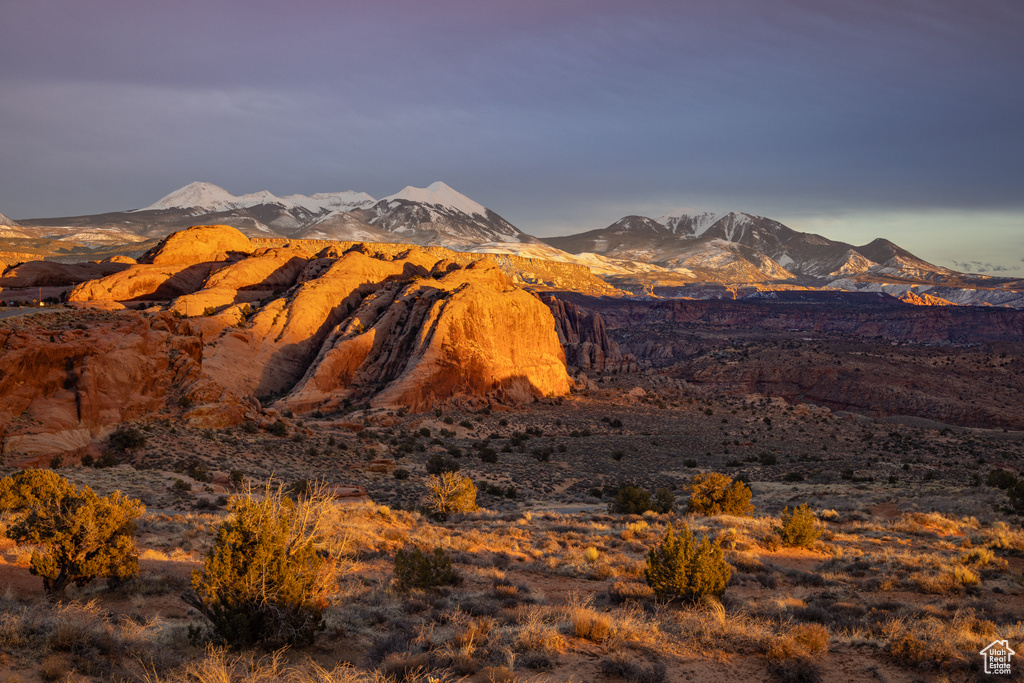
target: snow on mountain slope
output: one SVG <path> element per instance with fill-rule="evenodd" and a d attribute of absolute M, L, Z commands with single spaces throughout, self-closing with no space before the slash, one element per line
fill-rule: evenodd
<path fill-rule="evenodd" d="M 236 196 L 216 185 L 206 182 L 193 182 L 173 192 L 151 205 L 136 211 L 149 211 L 179 209 L 185 209 L 198 213 L 214 213 L 249 208 L 264 205 L 277 205 L 289 210 L 299 208 L 314 214 L 341 209 L 348 210 L 365 207 L 374 203 L 374 198 L 364 192 L 351 192 L 319 193 L 309 196 L 298 194 L 279 198 L 267 190 Z"/>
<path fill-rule="evenodd" d="M 406 187 L 400 192 L 382 199 L 366 211 L 369 223 L 377 228 L 398 235 L 392 241 L 408 242 L 416 244 L 441 246 L 457 249 L 470 245 L 493 243 L 534 243 L 535 239 L 521 231 L 494 212 L 454 190 L 442 182 L 435 182 L 425 188 Z"/>
<path fill-rule="evenodd" d="M 298 194 L 285 196 L 281 200 L 304 208 L 315 213 L 326 210 L 333 211 L 348 211 L 359 208 L 365 208 L 373 204 L 377 201 L 365 192 L 346 191 L 330 193 L 318 193 L 308 196 Z"/>
<path fill-rule="evenodd" d="M 151 211 L 173 209 L 190 209 L 199 211 L 214 212 L 230 210 L 239 207 L 238 198 L 222 188 L 211 183 L 203 182 L 193 182 L 167 195 L 153 204 L 137 211 Z"/>
<path fill-rule="evenodd" d="M 0 225 L 9 226 L 16 226 L 19 224 L 0 212 Z"/>
<path fill-rule="evenodd" d="M 684 236 L 699 237 L 705 233 L 710 227 L 730 213 L 700 212 L 691 213 L 690 209 L 680 209 L 655 220 L 665 226 L 674 234 Z"/>
<path fill-rule="evenodd" d="M 396 200 L 432 205 L 457 210 L 469 216 L 477 215 L 486 216 L 487 211 L 485 207 L 453 189 L 443 182 L 437 181 L 424 188 L 408 186 L 397 193 L 384 198 L 380 201 L 389 203 Z"/>

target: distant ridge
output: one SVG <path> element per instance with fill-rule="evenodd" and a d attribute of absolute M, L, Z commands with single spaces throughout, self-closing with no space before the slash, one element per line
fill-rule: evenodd
<path fill-rule="evenodd" d="M 831 290 L 882 293 L 916 304 L 994 305 L 1024 307 L 1024 280 L 961 273 L 929 263 L 883 237 L 858 246 L 791 228 L 771 218 L 738 211 L 715 212 L 683 209 L 656 218 L 640 215 L 625 216 L 609 226 L 572 235 L 539 239 L 523 232 L 488 207 L 438 180 L 424 187 L 408 186 L 379 200 L 364 192 L 348 191 L 278 196 L 266 190 L 238 195 L 210 182 L 191 182 L 143 208 L 96 215 L 9 221 L 0 235 L 10 253 L 25 251 L 25 240 L 43 240 L 32 251 L 68 262 L 88 259 L 102 244 L 105 254 L 114 253 L 120 240 L 125 255 L 137 255 L 140 240 L 155 241 L 194 225 L 230 225 L 251 238 L 387 243 L 442 247 L 463 252 L 511 254 L 586 267 L 612 287 L 632 296 L 710 297 L 721 291 Z"/>

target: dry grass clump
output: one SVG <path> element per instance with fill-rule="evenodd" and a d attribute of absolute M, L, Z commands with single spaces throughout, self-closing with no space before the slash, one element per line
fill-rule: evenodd
<path fill-rule="evenodd" d="M 4 597 L 0 601 L 0 650 L 8 654 L 20 653 L 35 659 L 40 651 L 49 652 L 44 669 L 57 678 L 60 670 L 74 670 L 83 675 L 107 677 L 115 674 L 124 676 L 132 662 L 143 660 L 168 668 L 180 662 L 180 655 L 164 645 L 172 643 L 175 633 L 160 621 L 137 621 L 132 619 L 112 617 L 95 602 L 50 604 L 20 605 Z"/>
<path fill-rule="evenodd" d="M 906 513 L 890 525 L 891 530 L 919 535 L 928 533 L 953 534 L 958 534 L 965 530 L 979 530 L 981 525 L 976 518 L 967 518 L 955 519 L 938 512 L 916 513 Z"/>
<path fill-rule="evenodd" d="M 997 637 L 1014 641 L 1024 637 L 1024 627 L 1021 623 L 997 625 L 986 619 L 979 619 L 973 610 L 965 609 L 955 613 L 951 619 L 944 619 L 934 616 L 911 618 L 893 618 L 881 625 L 880 634 L 892 659 L 899 664 L 910 668 L 925 669 L 960 670 L 969 669 L 975 663 L 976 653 Z"/>
<path fill-rule="evenodd" d="M 608 594 L 611 600 L 616 603 L 622 603 L 631 601 L 635 601 L 639 602 L 651 600 L 654 596 L 654 591 L 648 584 L 635 581 L 616 581 L 608 590 Z"/>
<path fill-rule="evenodd" d="M 347 665 L 340 665 L 329 670 L 312 661 L 291 665 L 286 662 L 282 651 L 261 657 L 251 654 L 229 655 L 220 650 L 209 650 L 205 656 L 166 676 L 148 673 L 142 678 L 147 683 L 375 683 L 389 683 L 390 679 L 377 672 L 361 672 Z M 429 680 L 440 682 L 448 679 L 441 677 L 429 677 L 421 672 L 405 679 L 409 683 L 425 683 Z"/>
<path fill-rule="evenodd" d="M 655 652 L 659 650 L 662 635 L 656 622 L 648 618 L 642 611 L 632 607 L 605 612 L 600 612 L 590 606 L 590 598 L 581 598 L 575 593 L 562 610 L 562 617 L 567 625 L 567 629 L 572 635 L 597 643 L 606 643 L 614 649 L 627 642 L 634 648 L 645 649 Z"/>
<path fill-rule="evenodd" d="M 515 637 L 515 643 L 516 649 L 522 652 L 537 652 L 545 654 L 558 654 L 564 652 L 567 647 L 566 639 L 559 631 L 556 624 L 552 622 L 550 613 L 547 609 L 537 606 L 522 606 L 514 609 L 512 617 L 519 627 Z"/>
<path fill-rule="evenodd" d="M 977 531 L 971 535 L 971 541 L 976 545 L 981 545 L 985 547 L 1000 550 L 1009 550 L 1019 554 L 1024 554 L 1024 529 L 1011 529 L 1004 521 L 996 521 L 990 527 Z"/>
<path fill-rule="evenodd" d="M 612 619 L 606 614 L 601 614 L 591 609 L 581 607 L 576 609 L 570 617 L 573 635 L 598 643 L 602 643 L 608 639 L 612 631 Z"/>
<path fill-rule="evenodd" d="M 941 595 L 960 592 L 964 587 L 976 586 L 981 583 L 981 578 L 975 570 L 959 564 L 947 565 L 940 573 L 916 572 L 909 577 L 910 582 L 915 585 L 921 592 Z"/>

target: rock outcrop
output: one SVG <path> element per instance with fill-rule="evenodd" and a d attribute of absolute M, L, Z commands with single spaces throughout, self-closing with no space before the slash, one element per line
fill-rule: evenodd
<path fill-rule="evenodd" d="M 41 287 L 68 286 L 104 277 L 128 269 L 130 264 L 110 261 L 67 264 L 48 261 L 30 261 L 8 269 L 0 277 L 0 289 L 11 289 Z"/>
<path fill-rule="evenodd" d="M 170 410 L 192 425 L 223 426 L 258 416 L 260 400 L 276 399 L 296 412 L 330 410 L 349 400 L 421 410 L 447 400 L 514 403 L 567 394 L 572 386 L 552 313 L 537 296 L 515 285 L 512 278 L 489 256 L 464 263 L 417 247 L 383 248 L 378 245 L 329 246 L 317 253 L 294 247 L 255 247 L 237 230 L 206 226 L 170 236 L 136 263 L 89 264 L 115 271 L 76 285 L 68 299 L 76 306 L 97 309 L 75 313 L 77 323 L 52 326 L 41 316 L 35 326 L 0 324 L 0 425 L 7 455 L 76 450 L 118 423 L 160 410 Z M 150 302 L 145 312 L 123 310 L 123 302 Z"/>
<path fill-rule="evenodd" d="M 567 366 L 582 370 L 591 370 L 600 372 L 613 370 L 622 372 L 633 371 L 637 369 L 635 358 L 622 352 L 618 344 L 608 336 L 604 320 L 599 312 L 582 310 L 575 304 L 553 296 L 547 296 L 543 298 L 554 318 L 559 341 L 563 345 Z"/>
<path fill-rule="evenodd" d="M 406 406 L 421 410 L 453 397 L 480 397 L 512 402 L 527 401 L 539 396 L 567 394 L 571 384 L 550 313 L 535 296 L 514 287 L 509 277 L 493 262 L 477 262 L 464 269 L 449 271 L 441 277 L 394 283 L 367 297 L 353 314 L 333 330 L 315 362 L 286 402 L 295 409 L 330 408 L 347 399 L 371 395 L 380 389 L 372 401 L 377 406 Z"/>
<path fill-rule="evenodd" d="M 191 331 L 188 323 L 164 314 L 149 317 L 128 310 L 119 314 L 94 314 L 95 323 L 83 330 L 69 324 L 57 314 L 40 315 L 19 329 L 0 328 L 0 440 L 6 461 L 85 449 L 93 439 L 103 436 L 122 421 L 135 419 L 166 407 L 169 400 L 175 403 L 180 399 L 197 404 L 216 401 L 224 414 L 235 414 L 235 422 L 255 405 L 211 387 L 201 373 L 202 340 Z"/>
<path fill-rule="evenodd" d="M 171 265 L 185 265 L 242 258 L 251 254 L 254 248 L 248 237 L 234 227 L 223 225 L 204 225 L 191 227 L 185 230 L 168 235 L 154 248 L 138 259 L 138 263 L 164 266 Z"/>

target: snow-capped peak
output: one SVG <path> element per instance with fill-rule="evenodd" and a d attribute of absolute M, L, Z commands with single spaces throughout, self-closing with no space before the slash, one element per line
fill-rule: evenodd
<path fill-rule="evenodd" d="M 443 182 L 437 181 L 424 188 L 408 186 L 397 193 L 384 198 L 382 201 L 402 200 L 439 206 L 454 209 L 470 216 L 476 214 L 486 216 L 487 211 L 485 207 L 453 189 Z"/>
<path fill-rule="evenodd" d="M 346 191 L 342 192 L 318 193 L 308 196 L 299 194 L 285 196 L 279 200 L 283 203 L 288 203 L 303 207 L 313 212 L 317 212 L 325 210 L 332 211 L 340 210 L 345 211 L 372 205 L 376 200 L 365 192 Z"/>
<path fill-rule="evenodd" d="M 167 195 L 155 203 L 141 210 L 160 210 L 180 208 L 198 209 L 210 211 L 220 211 L 235 208 L 239 199 L 219 186 L 206 182 L 193 182 Z"/>
<path fill-rule="evenodd" d="M 193 182 L 166 196 L 157 202 L 138 211 L 177 209 L 185 209 L 196 212 L 219 212 L 275 203 L 287 209 L 301 208 L 314 213 L 337 210 L 348 210 L 368 206 L 376 201 L 366 193 L 352 191 L 329 193 L 319 193 L 309 196 L 297 194 L 281 198 L 266 190 L 237 196 L 212 183 L 202 182 Z"/>
<path fill-rule="evenodd" d="M 681 208 L 655 220 L 664 225 L 678 235 L 681 224 L 687 226 L 693 231 L 689 235 L 695 238 L 700 236 L 725 217 L 733 216 L 735 221 L 740 220 L 743 215 L 736 212 L 720 212 L 698 211 L 691 209 Z"/>

